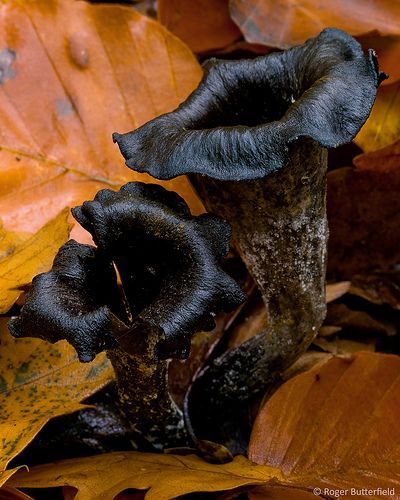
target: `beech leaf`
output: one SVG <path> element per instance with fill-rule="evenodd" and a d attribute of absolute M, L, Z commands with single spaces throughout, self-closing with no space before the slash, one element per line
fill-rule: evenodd
<path fill-rule="evenodd" d="M 0 437 L 0 486 L 18 469 L 5 470 L 9 462 L 23 450 L 47 422 L 51 418 L 76 411 L 86 407 L 78 402 L 88 397 L 113 379 L 113 369 L 104 354 L 99 355 L 93 363 L 80 364 L 73 348 L 63 341 L 53 345 L 38 339 L 14 339 L 9 333 L 6 326 L 6 318 L 0 318 Z"/>
<path fill-rule="evenodd" d="M 29 283 L 36 274 L 47 271 L 51 268 L 52 261 L 60 246 L 66 242 L 68 238 L 70 228 L 68 222 L 68 209 L 64 209 L 59 215 L 50 221 L 36 233 L 27 238 L 26 236 L 19 236 L 14 233 L 8 233 L 3 232 L 3 237 L 0 241 L 0 313 L 3 314 L 7 312 L 17 299 L 21 293 L 18 287 Z M 2 235 L 0 229 L 0 239 Z"/>
<path fill-rule="evenodd" d="M 400 477 L 400 449 L 398 445 L 400 437 L 400 360 L 399 356 L 360 352 L 349 358 L 333 358 L 289 380 L 270 398 L 258 414 L 250 439 L 249 456 L 255 462 L 280 469 L 285 476 L 285 483 L 310 489 L 321 488 L 323 496 L 325 488 L 349 490 L 340 498 L 350 498 L 350 488 L 398 488 Z M 394 490 L 386 498 L 398 498 Z M 372 498 L 378 498 L 377 492 Z"/>
<path fill-rule="evenodd" d="M 161 25 L 126 6 L 114 5 L 94 5 L 86 1 L 52 0 L 41 1 L 27 0 L 22 2 L 14 0 L 0 3 L 0 82 L 2 91 L 0 95 L 0 214 L 7 229 L 17 231 L 35 231 L 67 205 L 74 206 L 93 196 L 99 189 L 133 180 L 149 181 L 149 176 L 131 173 L 124 165 L 117 148 L 110 137 L 115 130 L 127 131 L 162 113 L 172 110 L 193 90 L 201 76 L 201 68 L 188 48 Z M 180 193 L 198 214 L 202 206 L 186 178 L 182 177 L 165 185 Z"/>
<path fill-rule="evenodd" d="M 361 0 L 333 0 L 322 2 L 316 2 L 312 0 L 303 0 L 297 3 L 290 0 L 231 0 L 230 5 L 231 15 L 242 31 L 247 41 L 255 43 L 261 43 L 271 47 L 287 48 L 294 45 L 303 43 L 308 38 L 316 35 L 324 28 L 333 26 L 343 30 L 354 36 L 377 31 L 383 35 L 400 35 L 400 5 L 390 0 L 376 0 L 372 3 Z"/>

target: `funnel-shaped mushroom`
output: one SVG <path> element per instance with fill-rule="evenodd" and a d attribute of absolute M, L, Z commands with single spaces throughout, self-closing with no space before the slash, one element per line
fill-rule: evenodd
<path fill-rule="evenodd" d="M 236 61 L 210 61 L 205 68 L 205 75 L 197 90 L 175 111 L 157 118 L 131 133 L 113 136 L 130 167 L 139 171 L 145 171 L 160 179 L 168 179 L 184 173 L 203 174 L 193 178 L 208 208 L 231 223 L 235 243 L 262 293 L 268 312 L 269 324 L 267 329 L 238 348 L 213 361 L 205 368 L 192 389 L 192 395 L 209 409 L 216 405 L 223 406 L 227 398 L 233 401 L 248 398 L 262 390 L 308 346 L 319 329 L 325 314 L 324 288 L 327 230 L 325 199 L 327 154 L 325 147 L 334 147 L 352 140 L 369 115 L 379 83 L 386 75 L 379 73 L 377 61 L 373 51 L 364 54 L 358 42 L 344 32 L 334 29 L 326 29 L 317 37 L 298 47 L 250 60 Z"/>
<path fill-rule="evenodd" d="M 9 328 L 14 337 L 35 336 L 53 342 L 66 338 L 75 348 L 81 361 L 90 361 L 99 352 L 106 349 L 116 371 L 122 406 L 135 426 L 152 444 L 176 445 L 184 430 L 181 414 L 169 397 L 167 385 L 167 363 L 159 359 L 188 357 L 192 335 L 199 331 L 212 329 L 214 325 L 213 314 L 221 310 L 229 310 L 244 300 L 244 294 L 234 280 L 222 270 L 219 264 L 228 251 L 231 230 L 227 223 L 213 215 L 192 216 L 185 202 L 176 194 L 156 185 L 129 182 L 117 192 L 110 190 L 101 190 L 93 200 L 73 209 L 74 216 L 92 235 L 97 248 L 70 241 L 62 247 L 56 257 L 52 270 L 35 278 L 20 315 L 10 321 Z M 114 265 L 121 276 L 122 288 L 118 288 Z"/>

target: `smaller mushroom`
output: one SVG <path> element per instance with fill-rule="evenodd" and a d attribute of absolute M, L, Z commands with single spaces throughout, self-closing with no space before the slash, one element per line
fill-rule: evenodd
<path fill-rule="evenodd" d="M 51 271 L 35 277 L 20 315 L 9 322 L 10 332 L 17 337 L 37 337 L 53 342 L 66 338 L 75 348 L 81 361 L 91 361 L 98 352 L 106 349 L 116 373 L 121 405 L 133 426 L 149 444 L 155 447 L 180 445 L 186 438 L 182 414 L 169 396 L 167 382 L 168 361 L 162 361 L 172 357 L 183 358 L 189 355 L 191 336 L 198 331 L 212 329 L 215 323 L 213 317 L 216 312 L 233 308 L 244 300 L 244 295 L 237 283 L 219 266 L 229 249 L 230 227 L 226 222 L 210 214 L 192 216 L 184 200 L 176 194 L 156 185 L 129 182 L 118 191 L 102 190 L 94 198 L 73 209 L 73 215 L 81 225 L 91 233 L 97 248 L 70 240 L 58 252 Z M 118 287 L 115 267 L 119 273 L 123 286 Z"/>

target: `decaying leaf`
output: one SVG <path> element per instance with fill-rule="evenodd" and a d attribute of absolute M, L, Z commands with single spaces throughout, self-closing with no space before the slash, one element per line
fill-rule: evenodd
<path fill-rule="evenodd" d="M 370 116 L 367 121 L 358 134 L 355 139 L 356 144 L 360 146 L 365 152 L 375 151 L 390 145 L 394 142 L 400 140 L 400 116 L 399 112 L 400 102 L 400 83 L 381 87 L 378 91 L 377 97 Z"/>
<path fill-rule="evenodd" d="M 333 277 L 344 279 L 350 278 L 355 274 L 376 269 L 387 269 L 400 262 L 400 169 L 393 169 L 387 172 L 346 167 L 329 172 L 328 177 L 328 196 L 327 200 L 330 235 L 328 246 L 328 274 Z"/>
<path fill-rule="evenodd" d="M 397 141 L 380 149 L 359 155 L 354 158 L 353 162 L 358 170 L 362 170 L 386 173 L 398 171 L 400 168 L 400 140 Z M 400 124 L 398 134 L 400 136 Z"/>
<path fill-rule="evenodd" d="M 50 270 L 53 259 L 60 246 L 65 243 L 68 238 L 70 228 L 68 222 L 68 209 L 64 209 L 58 216 L 50 221 L 41 229 L 36 233 L 27 238 L 15 236 L 15 234 L 7 235 L 0 241 L 0 249 L 5 250 L 6 255 L 0 261 L 0 313 L 5 314 L 18 298 L 21 292 L 18 288 L 30 282 L 36 274 Z"/>
<path fill-rule="evenodd" d="M 68 203 L 76 205 L 110 183 L 118 185 L 127 180 L 149 180 L 148 176 L 132 173 L 124 166 L 117 147 L 112 143 L 111 135 L 115 130 L 126 131 L 176 107 L 197 84 L 201 76 L 201 68 L 187 47 L 158 23 L 125 6 L 91 4 L 85 1 L 53 0 L 26 0 L 0 3 L 0 81 L 1 85 L 0 102 L 0 180 L 0 214 L 7 230 L 26 231 L 26 225 L 31 224 L 30 231 L 36 230 Z M 198 213 L 202 207 L 187 180 L 183 177 L 167 184 L 169 188 L 180 192 Z"/>
<path fill-rule="evenodd" d="M 387 304 L 396 309 L 400 309 L 400 271 L 392 271 L 390 272 L 377 272 L 354 276 L 349 292 L 375 304 Z"/>
<path fill-rule="evenodd" d="M 35 436 L 50 418 L 72 412 L 85 407 L 79 402 L 89 396 L 113 379 L 113 371 L 105 355 L 98 356 L 95 361 L 89 364 L 80 364 L 74 350 L 65 341 L 53 345 L 37 339 L 14 339 L 8 332 L 6 325 L 6 318 L 0 318 L 0 486 L 17 470 L 5 470 L 8 464 Z"/>
<path fill-rule="evenodd" d="M 334 0 L 319 2 L 312 0 L 304 0 L 297 2 L 290 0 L 231 0 L 230 7 L 232 18 L 238 25 L 248 41 L 263 44 L 274 47 L 285 48 L 302 43 L 307 39 L 319 33 L 322 29 L 333 26 L 346 31 L 352 35 L 359 35 L 376 31 L 383 35 L 400 35 L 400 4 L 389 0 L 376 0 L 372 2 L 366 2 L 362 0 Z"/>
<path fill-rule="evenodd" d="M 158 17 L 159 21 L 182 40 L 195 52 L 206 52 L 213 49 L 219 49 L 229 45 L 241 37 L 241 32 L 231 19 L 229 13 L 228 0 L 197 0 L 193 3 L 186 0 L 158 0 Z"/>
<path fill-rule="evenodd" d="M 398 445 L 400 437 L 399 419 L 400 415 L 400 358 L 396 356 L 362 352 L 350 358 L 333 358 L 286 382 L 263 407 L 256 420 L 251 437 L 249 456 L 255 462 L 278 468 L 286 475 L 285 482 L 306 488 L 336 488 L 349 490 L 340 498 L 351 498 L 350 488 L 398 488 L 400 477 L 400 449 Z M 398 495 L 393 490 L 385 498 L 396 499 Z M 377 494 L 368 498 L 378 498 Z"/>
<path fill-rule="evenodd" d="M 134 452 L 117 452 L 96 456 L 62 461 L 35 467 L 29 472 L 20 472 L 10 480 L 10 485 L 21 487 L 44 488 L 54 486 L 74 486 L 79 490 L 75 499 L 82 500 L 93 498 L 111 500 L 119 493 L 127 488 L 150 489 L 146 496 L 146 500 L 170 500 L 182 495 L 194 492 L 211 492 L 229 490 L 240 486 L 264 484 L 270 481 L 282 480 L 282 476 L 278 470 L 268 466 L 256 466 L 242 456 L 237 456 L 232 462 L 221 465 L 209 464 L 195 455 L 183 456 L 154 454 Z"/>
<path fill-rule="evenodd" d="M 349 291 L 351 284 L 351 282 L 347 281 L 342 281 L 344 282 L 331 283 L 326 285 L 326 303 L 328 303 L 332 302 L 336 300 L 347 293 Z"/>

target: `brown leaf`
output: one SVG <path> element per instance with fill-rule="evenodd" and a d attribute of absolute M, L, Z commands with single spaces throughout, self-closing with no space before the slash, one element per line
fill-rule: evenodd
<path fill-rule="evenodd" d="M 248 42 L 261 43 L 273 47 L 285 48 L 302 43 L 310 37 L 316 36 L 320 31 L 327 27 L 334 27 L 345 30 L 352 35 L 360 35 L 374 31 L 384 35 L 400 35 L 400 3 L 389 0 L 376 0 L 372 2 L 366 2 L 362 0 L 334 0 L 319 2 L 312 0 L 303 0 L 299 2 L 294 2 L 290 0 L 231 0 L 230 9 L 232 18 L 240 28 Z"/>
<path fill-rule="evenodd" d="M 158 0 L 158 17 L 159 21 L 190 47 L 195 52 L 205 52 L 215 49 L 219 49 L 229 45 L 242 36 L 240 31 L 230 18 L 228 6 L 230 0 L 197 0 L 193 2 L 185 0 Z"/>
<path fill-rule="evenodd" d="M 384 324 L 374 318 L 364 311 L 350 309 L 347 305 L 339 303 L 341 304 L 331 304 L 328 308 L 327 315 L 325 320 L 327 324 L 344 328 L 349 329 L 353 332 L 374 334 L 375 333 L 394 335 L 396 332 L 396 328 L 392 326 Z"/>
<path fill-rule="evenodd" d="M 389 172 L 368 170 L 360 170 L 347 167 L 328 172 L 328 195 L 327 200 L 330 235 L 328 247 L 328 274 L 334 278 L 349 279 L 355 274 L 373 269 L 387 269 L 400 261 L 400 168 Z"/>
<path fill-rule="evenodd" d="M 378 305 L 387 304 L 396 309 L 400 309 L 400 271 L 393 271 L 391 272 L 377 272 L 354 276 L 349 293 L 359 296 L 368 301 Z"/>
<path fill-rule="evenodd" d="M 2 486 L 4 487 L 0 487 L 0 500 L 32 500 L 32 497 L 31 497 L 16 489 L 6 486 Z"/>
<path fill-rule="evenodd" d="M 195 455 L 181 456 L 131 452 L 116 452 L 91 457 L 66 460 L 32 468 L 29 472 L 20 472 L 11 479 L 9 484 L 14 486 L 38 488 L 67 485 L 76 487 L 79 491 L 75 499 L 80 500 L 95 498 L 111 500 L 120 492 L 128 488 L 143 489 L 150 489 L 146 496 L 146 500 L 169 500 L 188 493 L 224 491 L 246 485 L 256 485 L 283 478 L 277 469 L 263 466 L 256 466 L 240 455 L 231 462 L 221 465 L 209 464 Z"/>
<path fill-rule="evenodd" d="M 249 455 L 253 461 L 282 469 L 287 483 L 312 489 L 317 487 L 323 489 L 328 488 L 349 490 L 340 498 L 350 498 L 350 488 L 398 488 L 400 477 L 400 428 L 398 424 L 400 413 L 400 357 L 371 353 L 358 353 L 349 359 L 334 358 L 286 382 L 263 407 L 256 420 L 251 437 Z M 397 499 L 396 492 L 391 492 L 386 498 Z M 379 498 L 376 492 L 367 498 Z"/>
<path fill-rule="evenodd" d="M 343 281 L 343 282 L 332 283 L 326 285 L 326 303 L 329 303 L 334 301 L 346 294 L 349 290 L 350 288 L 351 282 L 347 281 Z"/>
<path fill-rule="evenodd" d="M 386 173 L 398 171 L 400 168 L 400 140 L 399 140 L 383 148 L 356 156 L 353 161 L 354 164 L 358 170 L 363 170 Z"/>
<path fill-rule="evenodd" d="M 36 233 L 27 238 L 18 238 L 14 234 L 6 239 L 6 253 L 2 252 L 4 256 L 0 261 L 0 313 L 3 314 L 7 312 L 18 298 L 21 292 L 18 288 L 30 282 L 35 275 L 50 269 L 53 259 L 59 248 L 62 245 L 67 241 L 70 227 L 67 220 L 68 216 L 68 210 L 64 209 L 60 214 L 50 221 L 41 229 Z M 10 247 L 10 241 L 14 241 L 15 245 Z M 1 246 L 4 241 L 4 237 L 0 244 Z"/>
<path fill-rule="evenodd" d="M 117 147 L 112 143 L 111 134 L 115 131 L 124 132 L 176 107 L 198 83 L 202 72 L 192 53 L 162 26 L 130 8 L 116 5 L 94 5 L 84 1 L 54 0 L 38 1 L 29 0 L 22 2 L 3 2 L 0 7 L 0 64 L 1 68 L 0 125 L 2 132 L 0 143 L 0 213 L 7 229 L 21 231 L 30 223 L 36 230 L 60 210 L 61 197 L 65 196 L 61 206 L 71 203 L 75 205 L 92 196 L 95 191 L 110 184 L 117 185 L 129 180 L 150 180 L 150 176 L 134 173 L 125 167 Z M 181 193 L 198 213 L 203 207 L 185 177 L 164 184 Z"/>
<path fill-rule="evenodd" d="M 0 487 L 17 469 L 5 470 L 9 462 L 24 449 L 50 418 L 73 412 L 86 406 L 78 403 L 92 394 L 113 379 L 113 369 L 104 354 L 99 355 L 94 362 L 85 364 L 79 362 L 73 348 L 65 340 L 53 345 L 37 339 L 14 339 L 8 332 L 6 325 L 7 318 L 0 318 L 0 435 L 2 439 L 0 446 Z"/>

